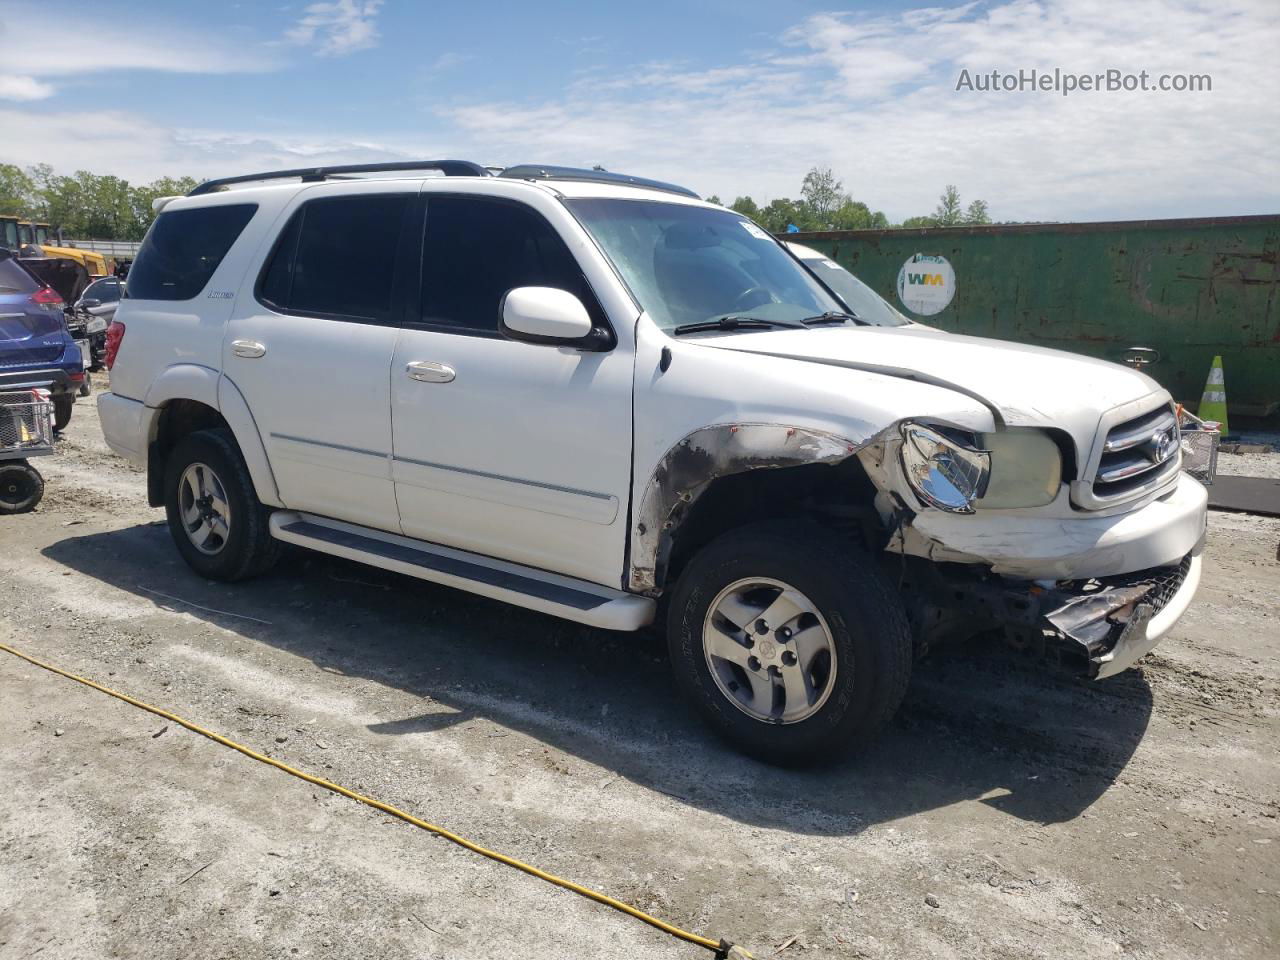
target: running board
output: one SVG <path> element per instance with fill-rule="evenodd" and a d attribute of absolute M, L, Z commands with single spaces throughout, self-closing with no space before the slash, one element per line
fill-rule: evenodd
<path fill-rule="evenodd" d="M 637 630 L 653 622 L 656 601 L 589 582 L 369 528 L 294 511 L 277 511 L 270 516 L 270 533 L 279 540 L 499 600 L 587 625 L 617 630 Z"/>

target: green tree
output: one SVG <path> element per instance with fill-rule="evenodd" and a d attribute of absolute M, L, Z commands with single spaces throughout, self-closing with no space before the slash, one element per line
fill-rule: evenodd
<path fill-rule="evenodd" d="M 147 185 L 133 188 L 131 195 L 132 220 L 126 235 L 120 239 L 140 240 L 155 217 L 153 202 L 160 197 L 185 195 L 197 186 L 198 181 L 190 176 L 177 178 L 167 177 L 160 178 Z"/>
<path fill-rule="evenodd" d="M 54 168 L 45 162 L 28 166 L 26 173 L 33 185 L 32 194 L 32 218 L 44 221 L 49 221 L 47 205 L 44 198 L 44 192 L 49 186 L 55 175 Z"/>
<path fill-rule="evenodd" d="M 718 196 L 713 194 L 705 198 L 707 203 L 712 203 L 718 205 L 723 205 L 722 200 Z"/>
<path fill-rule="evenodd" d="M 939 199 L 939 203 L 933 214 L 933 218 L 939 226 L 953 226 L 961 223 L 963 218 L 960 196 L 958 190 L 954 185 L 948 184 Z"/>
<path fill-rule="evenodd" d="M 938 221 L 932 216 L 916 216 L 905 219 L 900 226 L 907 229 L 920 228 L 931 228 L 939 225 Z"/>
<path fill-rule="evenodd" d="M 984 200 L 978 199 L 971 202 L 967 207 L 964 220 L 965 224 L 982 225 L 991 223 L 991 219 L 989 215 L 987 204 Z"/>
<path fill-rule="evenodd" d="M 838 181 L 830 168 L 812 167 L 805 176 L 802 185 L 802 194 L 815 219 L 824 225 L 830 222 L 835 211 L 843 204 L 848 202 L 848 197 L 844 194 L 842 182 Z"/>
<path fill-rule="evenodd" d="M 0 213 L 15 214 L 25 217 L 31 217 L 35 200 L 35 186 L 29 175 L 16 165 L 10 164 L 0 164 Z"/>
<path fill-rule="evenodd" d="M 81 170 L 70 176 L 50 176 L 45 186 L 36 191 L 43 202 L 44 216 L 68 236 L 86 239 L 122 239 L 129 236 L 133 221 L 130 184 L 119 177 L 97 175 Z"/>
<path fill-rule="evenodd" d="M 759 212 L 758 222 L 772 233 L 783 233 L 787 231 L 788 226 L 793 224 L 802 231 L 818 227 L 808 206 L 804 201 L 793 201 L 787 198 L 777 198 Z"/>
<path fill-rule="evenodd" d="M 759 220 L 761 210 L 750 196 L 740 196 L 731 204 L 731 209 L 746 217 L 755 220 Z"/>
<path fill-rule="evenodd" d="M 832 213 L 830 220 L 832 229 L 839 230 L 851 230 L 870 229 L 873 225 L 873 216 L 866 204 L 845 196 L 843 203 Z"/>

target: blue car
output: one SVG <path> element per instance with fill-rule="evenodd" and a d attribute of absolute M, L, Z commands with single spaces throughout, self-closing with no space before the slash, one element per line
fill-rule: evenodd
<path fill-rule="evenodd" d="M 69 333 L 64 314 L 64 301 L 58 293 L 43 283 L 7 250 L 0 249 L 0 391 L 41 386 L 50 391 L 54 405 L 54 428 L 60 431 L 69 422 L 76 395 L 86 378 L 81 350 Z"/>

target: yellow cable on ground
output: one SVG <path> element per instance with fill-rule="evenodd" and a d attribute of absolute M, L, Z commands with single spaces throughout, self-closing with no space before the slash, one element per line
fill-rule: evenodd
<path fill-rule="evenodd" d="M 681 940 L 713 951 L 720 957 L 736 956 L 751 957 L 740 947 L 735 947 L 726 941 L 715 941 L 685 930 L 602 893 L 547 872 L 520 860 L 486 848 L 448 830 L 418 818 L 397 808 L 324 779 L 297 769 L 169 712 L 48 663 L 1 642 L 0 649 L 43 669 L 79 683 L 182 726 L 193 732 L 300 779 L 384 812 L 480 855 L 511 867 L 626 914 Z"/>

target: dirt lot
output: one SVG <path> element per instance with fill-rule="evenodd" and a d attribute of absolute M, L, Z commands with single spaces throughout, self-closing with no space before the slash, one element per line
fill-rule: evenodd
<path fill-rule="evenodd" d="M 711 739 L 675 696 L 656 640 L 594 631 L 352 564 L 296 551 L 269 577 L 233 587 L 200 581 L 180 562 L 157 512 L 145 507 L 142 476 L 106 453 L 92 402 L 80 403 L 57 456 L 41 462 L 50 489 L 38 513 L 0 521 L 0 638 L 285 759 L 703 933 L 741 942 L 757 955 L 906 958 L 1276 957 L 1280 935 L 1280 563 L 1280 522 L 1220 513 L 1211 519 L 1207 573 L 1197 605 L 1143 667 L 1095 686 L 1052 675 L 1006 650 L 962 649 L 920 665 L 898 722 L 871 753 L 835 769 L 786 773 L 742 759 Z M 636 922 L 268 768 L 138 710 L 0 653 L 0 956 L 7 958 L 523 957 L 606 958 L 710 956 Z"/>

